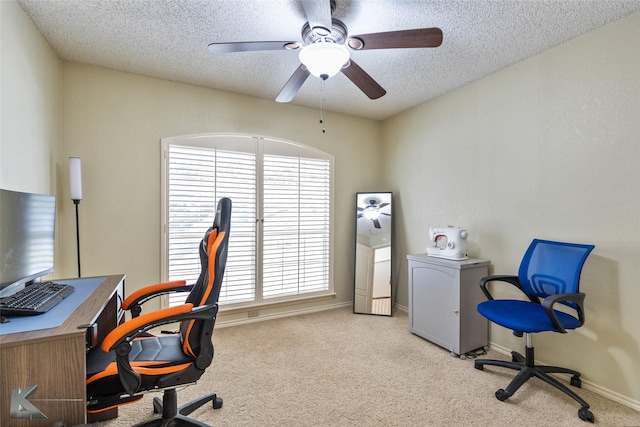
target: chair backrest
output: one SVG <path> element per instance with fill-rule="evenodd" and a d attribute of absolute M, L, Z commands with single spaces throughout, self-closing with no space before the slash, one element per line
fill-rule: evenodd
<path fill-rule="evenodd" d="M 230 198 L 221 198 L 218 203 L 213 225 L 209 228 L 201 242 L 199 250 L 201 265 L 201 272 L 193 288 L 187 297 L 186 303 L 190 303 L 197 307 L 205 305 L 217 305 L 223 279 L 227 256 L 232 204 Z M 192 356 L 197 357 L 200 352 L 204 334 L 210 336 L 212 332 L 215 319 L 208 320 L 197 320 L 183 321 L 180 327 L 183 343 L 183 351 Z"/>
<path fill-rule="evenodd" d="M 528 295 L 544 298 L 551 295 L 566 293 L 574 293 L 579 292 L 580 273 L 587 257 L 593 249 L 594 245 L 568 243 L 534 239 L 527 250 L 521 262 L 518 275 L 520 283 Z M 575 308 L 575 304 L 568 302 L 563 302 L 569 306 Z"/>

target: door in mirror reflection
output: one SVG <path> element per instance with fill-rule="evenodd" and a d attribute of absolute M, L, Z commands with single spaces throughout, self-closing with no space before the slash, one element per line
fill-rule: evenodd
<path fill-rule="evenodd" d="M 391 303 L 392 244 L 392 193 L 388 192 L 381 193 L 357 193 L 355 212 L 356 223 L 355 254 L 354 313 L 382 315 L 391 316 Z"/>

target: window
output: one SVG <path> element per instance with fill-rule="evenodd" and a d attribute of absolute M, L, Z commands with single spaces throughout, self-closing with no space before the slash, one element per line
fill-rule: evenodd
<path fill-rule="evenodd" d="M 228 257 L 220 300 L 221 306 L 255 305 L 309 296 L 324 295 L 334 292 L 331 273 L 332 253 L 331 217 L 333 158 L 326 153 L 292 142 L 254 136 L 207 134 L 163 139 L 163 247 L 162 256 L 163 280 L 185 279 L 189 283 L 194 283 L 200 272 L 198 245 L 213 219 L 217 202 L 221 197 L 231 197 L 233 205 Z M 171 295 L 169 306 L 184 302 L 184 295 Z"/>

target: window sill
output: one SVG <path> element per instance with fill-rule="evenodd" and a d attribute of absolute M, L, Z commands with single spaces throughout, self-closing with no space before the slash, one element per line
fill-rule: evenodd
<path fill-rule="evenodd" d="M 335 299 L 337 293 L 333 292 L 311 295 L 299 295 L 287 298 L 284 298 L 266 302 L 258 303 L 243 303 L 224 305 L 220 305 L 219 312 L 220 315 L 228 315 L 257 310 L 263 310 L 283 307 L 287 306 L 326 300 L 330 300 Z"/>

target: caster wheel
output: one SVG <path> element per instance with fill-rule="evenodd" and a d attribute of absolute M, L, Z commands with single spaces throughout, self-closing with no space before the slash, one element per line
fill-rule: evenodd
<path fill-rule="evenodd" d="M 508 399 L 510 396 L 504 389 L 500 389 L 495 392 L 495 394 L 496 398 L 500 401 L 504 401 Z"/>
<path fill-rule="evenodd" d="M 223 399 L 219 397 L 217 397 L 213 400 L 212 404 L 214 409 L 220 409 L 223 405 Z"/>
<path fill-rule="evenodd" d="M 571 385 L 578 388 L 581 388 L 581 380 L 579 376 L 574 375 L 574 376 L 571 377 L 570 382 Z"/>
<path fill-rule="evenodd" d="M 583 421 L 587 421 L 593 423 L 594 423 L 595 419 L 593 413 L 586 408 L 584 407 L 583 407 L 579 409 L 578 414 L 579 418 Z"/>

